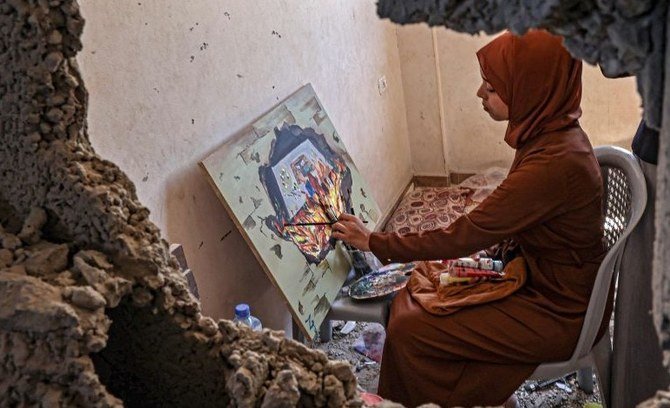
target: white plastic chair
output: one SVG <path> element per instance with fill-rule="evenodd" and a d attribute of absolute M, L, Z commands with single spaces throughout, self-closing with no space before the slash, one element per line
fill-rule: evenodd
<path fill-rule="evenodd" d="M 647 201 L 646 186 L 642 171 L 633 155 L 624 149 L 612 146 L 599 146 L 594 149 L 603 174 L 604 192 L 605 234 L 608 250 L 597 275 L 580 336 L 572 356 L 568 361 L 543 363 L 538 367 L 529 379 L 536 380 L 555 378 L 579 370 L 578 379 L 581 388 L 587 391 L 593 391 L 592 368 L 596 367 L 604 407 L 610 404 L 610 375 L 612 351 L 611 337 L 608 330 L 598 343 L 593 346 L 603 318 L 610 286 L 617 276 L 622 254 L 627 238 L 642 216 Z"/>

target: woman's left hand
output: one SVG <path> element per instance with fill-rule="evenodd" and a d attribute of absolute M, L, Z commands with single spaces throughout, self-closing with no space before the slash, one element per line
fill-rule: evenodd
<path fill-rule="evenodd" d="M 362 251 L 370 251 L 369 240 L 371 233 L 365 226 L 363 222 L 358 217 L 348 214 L 342 214 L 338 220 L 338 222 L 333 225 L 333 232 L 332 237 L 351 245 Z"/>

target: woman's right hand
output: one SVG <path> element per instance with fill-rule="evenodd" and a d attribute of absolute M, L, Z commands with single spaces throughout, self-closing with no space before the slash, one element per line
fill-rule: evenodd
<path fill-rule="evenodd" d="M 371 231 L 367 229 L 362 221 L 356 216 L 348 214 L 342 214 L 338 220 L 333 226 L 333 232 L 332 237 L 336 239 L 341 240 L 348 244 L 353 246 L 362 251 L 370 251 L 369 242 Z"/>

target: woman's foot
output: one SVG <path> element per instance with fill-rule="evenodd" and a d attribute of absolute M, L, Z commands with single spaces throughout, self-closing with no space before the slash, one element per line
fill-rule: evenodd
<path fill-rule="evenodd" d="M 515 395 L 511 395 L 505 403 L 503 407 L 506 408 L 520 408 L 520 406 L 517 399 Z"/>

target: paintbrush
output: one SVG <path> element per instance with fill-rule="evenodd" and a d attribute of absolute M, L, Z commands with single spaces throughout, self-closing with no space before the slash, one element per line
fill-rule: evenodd
<path fill-rule="evenodd" d="M 311 226 L 328 225 L 332 225 L 336 223 L 337 221 L 333 222 L 312 222 L 292 223 L 285 223 L 282 225 L 287 226 Z M 364 223 L 368 223 L 368 221 L 364 220 L 361 221 Z"/>
<path fill-rule="evenodd" d="M 284 223 L 284 226 L 309 226 L 328 225 L 332 225 L 335 223 L 333 222 L 304 222 L 300 223 Z"/>

